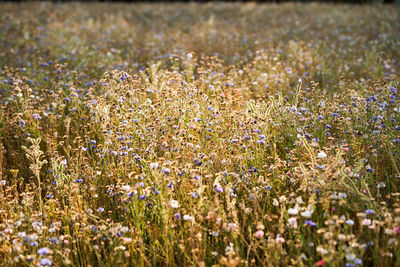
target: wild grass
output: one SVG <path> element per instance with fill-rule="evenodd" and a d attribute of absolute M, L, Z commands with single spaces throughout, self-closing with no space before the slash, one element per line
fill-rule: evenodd
<path fill-rule="evenodd" d="M 98 4 L 2 3 L 0 21 L 0 102 L 0 266 L 146 266 L 150 265 L 185 266 L 316 266 L 400 265 L 399 237 L 400 233 L 400 103 L 398 98 L 400 58 L 400 15 L 393 6 L 373 6 L 306 4 L 261 5 L 253 4 Z"/>

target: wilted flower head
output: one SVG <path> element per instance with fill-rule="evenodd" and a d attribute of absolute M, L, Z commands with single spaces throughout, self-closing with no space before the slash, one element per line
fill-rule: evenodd
<path fill-rule="evenodd" d="M 305 218 L 311 218 L 313 212 L 310 210 L 306 210 L 302 212 L 301 211 L 301 216 Z"/>
<path fill-rule="evenodd" d="M 159 163 L 155 162 L 151 163 L 150 164 L 150 168 L 153 169 L 157 169 L 159 167 Z"/>
<path fill-rule="evenodd" d="M 189 215 L 184 215 L 183 218 L 184 221 L 189 221 L 193 220 L 193 217 Z"/>
<path fill-rule="evenodd" d="M 170 200 L 170 204 L 171 208 L 178 208 L 179 204 L 178 201 L 174 200 Z"/>
<path fill-rule="evenodd" d="M 291 217 L 288 219 L 289 227 L 292 228 L 297 228 L 298 226 L 296 217 Z"/>
<path fill-rule="evenodd" d="M 288 214 L 291 215 L 297 215 L 299 212 L 300 211 L 296 208 L 289 208 L 288 210 Z"/>

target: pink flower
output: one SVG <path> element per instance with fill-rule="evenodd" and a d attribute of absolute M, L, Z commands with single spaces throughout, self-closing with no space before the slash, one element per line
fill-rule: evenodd
<path fill-rule="evenodd" d="M 368 226 L 371 225 L 371 220 L 369 219 L 365 219 L 362 221 L 362 225 Z"/>
<path fill-rule="evenodd" d="M 396 226 L 396 227 L 393 228 L 393 230 L 397 235 L 400 231 L 400 228 Z"/>
<path fill-rule="evenodd" d="M 264 231 L 262 230 L 258 230 L 254 235 L 255 237 L 260 239 L 261 238 L 264 236 Z"/>
<path fill-rule="evenodd" d="M 285 242 L 285 239 L 279 235 L 277 235 L 276 240 L 276 242 L 281 244 Z"/>

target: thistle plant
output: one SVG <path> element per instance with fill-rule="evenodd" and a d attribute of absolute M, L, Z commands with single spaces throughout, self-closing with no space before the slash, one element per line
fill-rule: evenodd
<path fill-rule="evenodd" d="M 40 145 L 41 139 L 40 137 L 36 139 L 35 139 L 28 137 L 28 141 L 32 144 L 29 148 L 22 146 L 22 149 L 26 152 L 26 156 L 27 158 L 31 163 L 29 167 L 30 169 L 33 173 L 37 180 L 38 188 L 38 195 L 40 210 L 41 213 L 43 213 L 43 206 L 42 197 L 41 195 L 42 191 L 40 175 L 40 171 L 43 165 L 47 163 L 47 159 L 42 159 L 42 156 L 44 152 L 40 150 Z"/>

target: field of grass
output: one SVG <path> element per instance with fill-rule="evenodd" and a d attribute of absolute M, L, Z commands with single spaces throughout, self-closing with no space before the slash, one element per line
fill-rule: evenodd
<path fill-rule="evenodd" d="M 0 266 L 7 266 L 318 266 L 400 266 L 400 100 L 400 12 L 393 6 L 301 4 L 100 4 L 0 3 Z"/>

